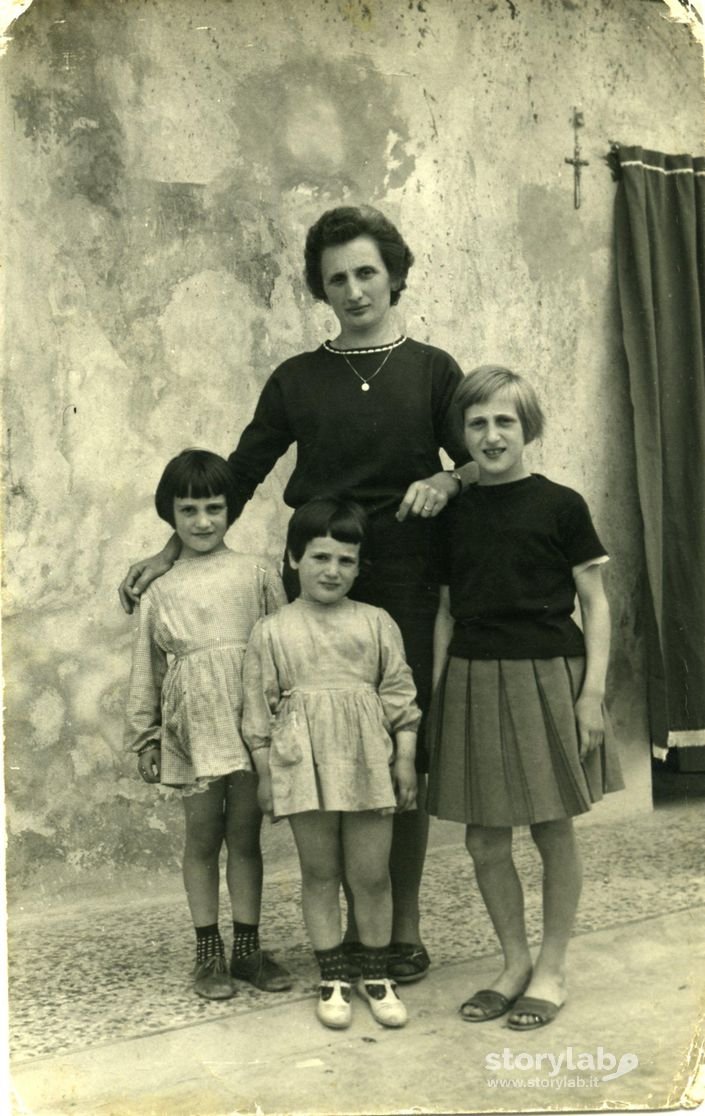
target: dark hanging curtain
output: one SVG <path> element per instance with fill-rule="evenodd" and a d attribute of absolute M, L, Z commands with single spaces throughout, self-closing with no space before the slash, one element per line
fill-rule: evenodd
<path fill-rule="evenodd" d="M 614 147 L 610 161 L 619 180 L 616 201 L 616 241 L 619 296 L 634 418 L 638 488 L 643 524 L 647 578 L 644 628 L 647 634 L 649 706 L 652 746 L 662 759 L 668 747 L 705 745 L 705 157 L 667 155 L 636 147 Z"/>

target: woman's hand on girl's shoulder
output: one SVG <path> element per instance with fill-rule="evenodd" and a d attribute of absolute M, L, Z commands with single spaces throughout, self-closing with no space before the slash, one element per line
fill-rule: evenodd
<path fill-rule="evenodd" d="M 125 612 L 129 615 L 139 603 L 140 596 L 149 585 L 153 581 L 169 571 L 179 556 L 181 549 L 181 543 L 177 534 L 173 534 L 160 552 L 132 564 L 118 589 L 121 604 Z"/>
<path fill-rule="evenodd" d="M 166 562 L 161 553 L 132 564 L 118 589 L 121 604 L 125 612 L 129 615 L 139 603 L 141 595 L 153 581 L 171 569 L 172 563 Z"/>
<path fill-rule="evenodd" d="M 396 514 L 397 520 L 401 522 L 409 516 L 419 516 L 423 518 L 432 518 L 439 514 L 446 506 L 450 498 L 456 495 L 458 491 L 458 483 L 449 473 L 440 472 L 430 477 L 413 482 L 409 487 L 400 504 Z"/>

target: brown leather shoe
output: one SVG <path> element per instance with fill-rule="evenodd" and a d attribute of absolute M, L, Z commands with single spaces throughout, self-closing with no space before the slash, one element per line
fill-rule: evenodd
<path fill-rule="evenodd" d="M 231 958 L 230 971 L 231 977 L 248 982 L 258 989 L 268 992 L 281 992 L 289 990 L 292 986 L 292 980 L 289 973 L 273 959 L 271 955 L 262 949 L 258 949 L 244 958 Z"/>
<path fill-rule="evenodd" d="M 193 988 L 198 995 L 211 1000 L 223 1000 L 231 998 L 236 994 L 228 973 L 225 958 L 221 955 L 215 955 L 196 964 L 193 973 Z"/>

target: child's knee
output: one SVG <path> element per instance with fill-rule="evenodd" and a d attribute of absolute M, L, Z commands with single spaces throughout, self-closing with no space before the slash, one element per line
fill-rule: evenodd
<path fill-rule="evenodd" d="M 481 867 L 496 865 L 511 862 L 512 857 L 511 846 L 511 829 L 490 828 L 477 826 L 467 826 L 465 842 L 467 850 L 476 866 Z"/>
<path fill-rule="evenodd" d="M 368 896 L 381 898 L 391 891 L 391 884 L 388 866 L 386 863 L 375 866 L 367 866 L 363 871 L 348 871 L 347 876 L 349 884 L 354 896 L 364 894 Z"/>
<path fill-rule="evenodd" d="M 301 865 L 302 881 L 307 887 L 324 887 L 335 886 L 339 888 L 342 882 L 342 872 L 340 866 L 334 862 L 320 861 L 314 861 Z"/>
<path fill-rule="evenodd" d="M 190 858 L 205 861 L 218 859 L 223 842 L 223 832 L 191 832 L 187 831 L 185 845 L 185 855 Z"/>
<path fill-rule="evenodd" d="M 563 845 L 569 844 L 574 838 L 574 830 L 572 817 L 534 824 L 530 828 L 532 838 L 539 851 L 550 851 Z"/>

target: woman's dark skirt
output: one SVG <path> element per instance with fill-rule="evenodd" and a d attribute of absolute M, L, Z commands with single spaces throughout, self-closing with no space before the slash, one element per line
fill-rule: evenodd
<path fill-rule="evenodd" d="M 427 738 L 431 755 L 427 807 L 429 813 L 442 819 L 489 827 L 520 826 L 575 816 L 585 812 L 606 793 L 624 788 L 615 743 L 606 717 L 604 744 L 581 761 L 574 707 L 584 672 L 584 658 L 537 660 L 470 660 L 449 658 L 430 710 Z"/>

